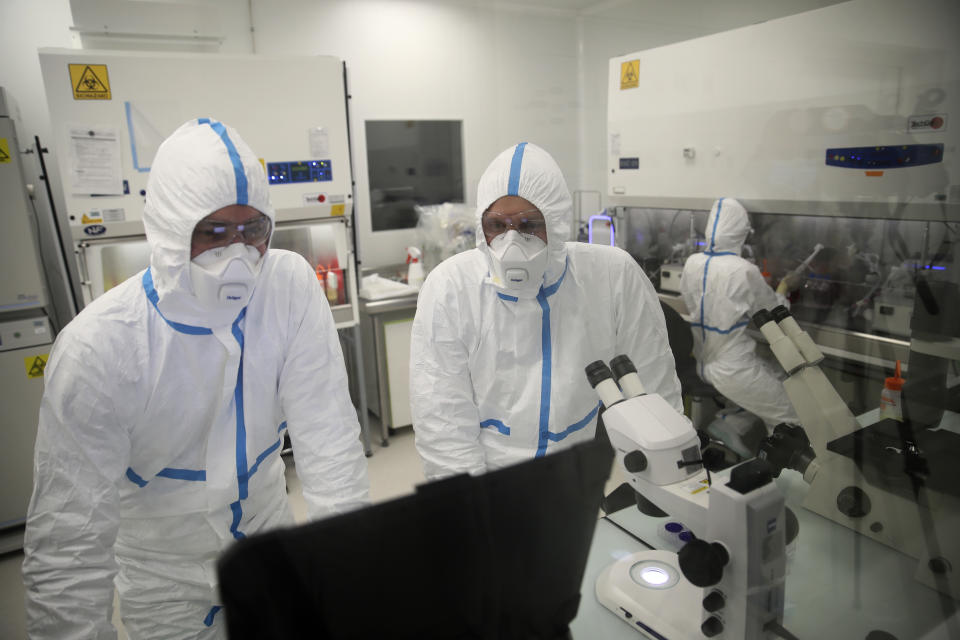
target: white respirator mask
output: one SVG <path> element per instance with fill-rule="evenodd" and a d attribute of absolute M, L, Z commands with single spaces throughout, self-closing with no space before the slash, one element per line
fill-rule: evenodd
<path fill-rule="evenodd" d="M 211 310 L 236 309 L 237 312 L 245 306 L 251 297 L 256 279 L 261 269 L 263 261 L 259 250 L 252 246 L 237 242 L 224 247 L 212 248 L 196 256 L 190 263 L 191 277 L 194 295 L 203 306 Z"/>
<path fill-rule="evenodd" d="M 494 278 L 506 289 L 521 292 L 531 292 L 536 294 L 542 284 L 548 261 L 547 243 L 535 235 L 521 234 L 513 228 L 493 238 L 489 245 Z"/>

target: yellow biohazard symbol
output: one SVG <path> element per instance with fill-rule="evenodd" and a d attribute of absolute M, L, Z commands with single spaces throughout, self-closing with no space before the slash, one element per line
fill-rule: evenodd
<path fill-rule="evenodd" d="M 0 163 L 6 163 L 11 162 L 11 159 L 8 142 L 6 138 L 0 138 Z"/>
<path fill-rule="evenodd" d="M 638 87 L 639 73 L 639 60 L 634 60 L 621 63 L 620 86 L 621 90 Z"/>
<path fill-rule="evenodd" d="M 28 378 L 34 378 L 43 377 L 46 363 L 48 358 L 48 354 L 42 354 L 31 357 L 24 358 L 25 367 Z"/>
<path fill-rule="evenodd" d="M 111 94 L 108 74 L 106 65 L 84 64 L 68 64 L 74 100 L 86 99 L 111 100 Z"/>

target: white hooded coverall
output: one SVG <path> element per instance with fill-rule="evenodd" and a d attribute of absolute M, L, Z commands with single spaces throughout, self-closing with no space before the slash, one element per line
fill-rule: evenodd
<path fill-rule="evenodd" d="M 682 274 L 681 287 L 683 301 L 690 313 L 694 344 L 694 354 L 699 366 L 700 377 L 712 385 L 723 395 L 760 418 L 771 428 L 781 422 L 797 423 L 798 419 L 775 369 L 755 354 L 756 342 L 745 332 L 753 314 L 760 310 L 789 304 L 783 296 L 777 293 L 766 283 L 757 267 L 739 255 L 750 230 L 750 222 L 745 208 L 735 199 L 721 198 L 715 202 L 707 219 L 705 251 L 688 257 Z"/>
<path fill-rule="evenodd" d="M 231 204 L 246 204 L 273 218 L 264 172 L 256 156 L 230 127 L 202 118 L 181 126 L 158 150 L 148 182 L 144 222 L 151 251 L 150 267 L 94 300 L 58 336 L 47 365 L 35 457 L 35 487 L 29 509 L 24 548 L 28 630 L 33 638 L 116 638 L 111 619 L 115 575 L 124 627 L 133 638 L 221 638 L 226 635 L 216 589 L 215 558 L 233 541 L 263 530 L 294 523 L 285 488 L 285 466 L 279 454 L 285 430 L 291 439 L 310 517 L 350 510 L 368 503 L 368 484 L 356 413 L 350 402 L 343 360 L 330 308 L 312 267 L 296 253 L 268 248 L 250 300 L 241 312 L 205 314 L 192 294 L 190 264 L 192 229 L 206 215 Z"/>
<path fill-rule="evenodd" d="M 538 456 L 594 438 L 599 402 L 583 371 L 587 364 L 627 353 L 647 390 L 661 395 L 682 412 L 680 390 L 661 307 L 651 283 L 630 255 L 618 248 L 569 242 L 573 203 L 558 165 L 542 148 L 523 142 L 500 153 L 483 174 L 478 187 L 476 218 L 477 248 L 446 259 L 429 274 L 420 292 L 411 336 L 411 406 L 417 446 L 429 479 L 465 472 L 476 474 Z M 505 195 L 521 196 L 537 207 L 546 219 L 548 259 L 545 277 L 529 291 L 508 290 L 493 274 L 480 219 L 494 201 Z"/>

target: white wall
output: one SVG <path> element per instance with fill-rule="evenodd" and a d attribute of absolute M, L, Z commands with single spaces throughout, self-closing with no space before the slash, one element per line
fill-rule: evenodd
<path fill-rule="evenodd" d="M 51 140 L 49 119 L 37 51 L 38 47 L 79 47 L 79 38 L 68 30 L 72 22 L 68 0 L 37 0 L 30 2 L 22 2 L 14 0 L 0 0 L 0 80 L 0 84 L 6 91 L 8 97 L 18 107 L 17 132 L 22 147 L 32 143 L 33 136 L 38 135 L 42 141 Z M 27 170 L 33 164 L 26 162 Z"/>
<path fill-rule="evenodd" d="M 380 266 L 404 261 L 403 247 L 414 242 L 414 230 L 371 232 L 364 121 L 369 120 L 412 119 L 450 119 L 463 121 L 465 200 L 473 204 L 478 180 L 489 161 L 500 151 L 519 141 L 532 141 L 551 151 L 572 184 L 579 182 L 578 139 L 579 120 L 576 25 L 569 12 L 490 10 L 480 5 L 389 0 L 336 0 L 328 2 L 254 0 L 255 45 L 257 53 L 333 54 L 346 61 L 349 76 L 359 244 L 363 266 Z"/>

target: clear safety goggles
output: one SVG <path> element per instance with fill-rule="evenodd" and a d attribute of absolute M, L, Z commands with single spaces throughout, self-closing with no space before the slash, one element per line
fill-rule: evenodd
<path fill-rule="evenodd" d="M 546 235 L 546 223 L 540 211 L 535 209 L 511 214 L 504 214 L 491 211 L 484 212 L 481 221 L 483 232 L 490 237 L 494 237 L 512 229 L 521 234 L 541 236 Z"/>
<path fill-rule="evenodd" d="M 271 219 L 263 213 L 242 223 L 225 222 L 212 220 L 201 220 L 194 229 L 192 237 L 193 246 L 205 250 L 228 245 L 241 239 L 245 244 L 256 246 L 263 244 L 269 238 L 272 227 Z"/>

